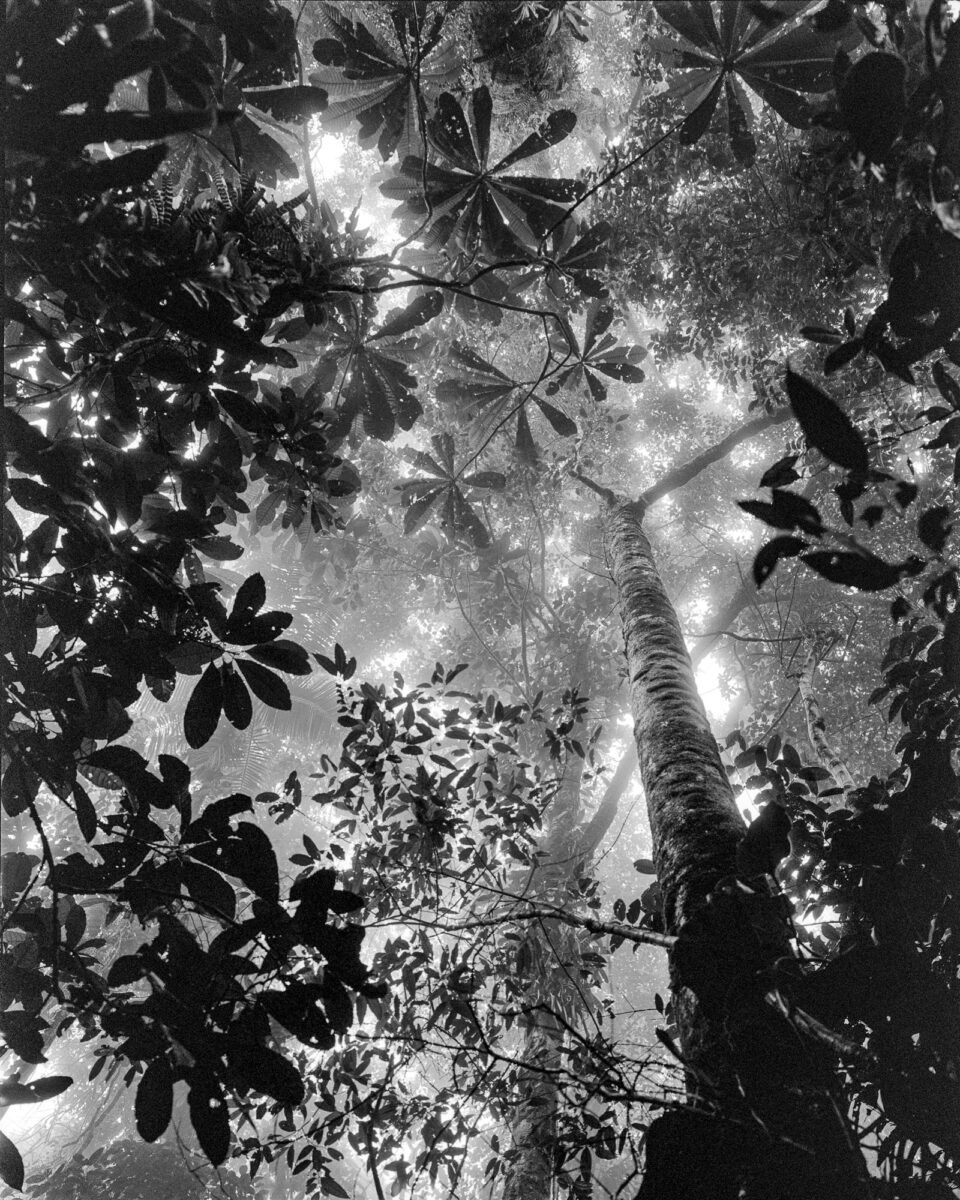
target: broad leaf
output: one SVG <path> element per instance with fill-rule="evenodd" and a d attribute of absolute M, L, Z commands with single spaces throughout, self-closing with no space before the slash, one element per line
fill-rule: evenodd
<path fill-rule="evenodd" d="M 848 417 L 829 396 L 803 377 L 788 369 L 786 376 L 786 388 L 792 410 L 808 442 L 835 463 L 859 475 L 865 475 L 869 468 L 869 460 L 866 445 Z"/>
<path fill-rule="evenodd" d="M 189 745 L 195 749 L 205 744 L 215 733 L 220 720 L 222 701 L 221 676 L 215 663 L 210 663 L 191 694 L 185 710 L 183 724 L 185 737 Z"/>
<path fill-rule="evenodd" d="M 151 1061 L 144 1072 L 137 1087 L 134 1109 L 137 1132 L 145 1142 L 155 1142 L 166 1130 L 172 1117 L 173 1101 L 173 1074 L 165 1057 L 160 1057 Z"/>
<path fill-rule="evenodd" d="M 227 1158 L 231 1137 L 228 1108 L 221 1087 L 215 1076 L 209 1071 L 196 1068 L 189 1075 L 188 1104 L 191 1122 L 202 1150 L 213 1165 L 218 1166 Z"/>
<path fill-rule="evenodd" d="M 235 661 L 251 690 L 266 705 L 284 711 L 290 711 L 292 707 L 290 692 L 285 682 L 274 672 L 256 662 L 245 659 L 239 659 Z"/>
<path fill-rule="evenodd" d="M 12 1141 L 0 1131 L 0 1180 L 9 1187 L 17 1191 L 22 1190 L 24 1179 L 24 1166 L 21 1155 Z"/>

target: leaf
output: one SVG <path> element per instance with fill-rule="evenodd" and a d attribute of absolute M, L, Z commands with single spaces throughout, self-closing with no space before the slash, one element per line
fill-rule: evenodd
<path fill-rule="evenodd" d="M 489 254 L 504 255 L 533 254 L 535 240 L 564 219 L 565 209 L 584 193 L 584 183 L 569 179 L 507 175 L 508 167 L 563 140 L 576 125 L 576 115 L 566 110 L 551 113 L 536 131 L 492 166 L 488 162 L 491 104 L 490 91 L 483 85 L 471 92 L 470 120 L 455 95 L 443 92 L 427 125 L 431 141 L 441 157 L 441 163 L 425 162 L 422 157 L 407 156 L 401 163 L 400 176 L 387 181 L 380 189 L 384 195 L 404 201 L 394 214 L 420 221 L 430 212 L 434 218 L 428 241 L 432 249 L 446 244 L 452 253 L 473 255 L 481 248 Z"/>
<path fill-rule="evenodd" d="M 944 678 L 949 686 L 960 691 L 960 609 L 957 609 L 947 617 L 944 627 L 943 636 L 943 651 L 941 666 Z"/>
<path fill-rule="evenodd" d="M 233 542 L 226 536 L 200 538 L 194 541 L 194 547 L 196 551 L 215 561 L 225 561 L 238 559 L 243 555 L 244 551 L 243 547 Z"/>
<path fill-rule="evenodd" d="M 770 802 L 761 808 L 757 817 L 752 821 L 737 848 L 737 873 L 746 877 L 775 874 L 777 865 L 790 853 L 789 833 L 791 828 L 791 821 L 786 811 L 778 804 Z"/>
<path fill-rule="evenodd" d="M 13 1142 L 0 1130 L 0 1180 L 9 1187 L 17 1191 L 22 1191 L 24 1178 L 24 1165 L 20 1154 Z"/>
<path fill-rule="evenodd" d="M 253 432 L 268 432 L 275 422 L 267 410 L 237 392 L 218 389 L 214 389 L 211 394 L 231 419 L 238 425 Z"/>
<path fill-rule="evenodd" d="M 502 473 L 494 471 L 480 471 L 465 477 L 462 481 L 465 486 L 475 487 L 500 491 L 506 487 L 506 478 Z"/>
<path fill-rule="evenodd" d="M 257 572 L 244 580 L 236 594 L 230 615 L 230 619 L 241 622 L 258 613 L 265 603 L 266 597 L 265 583 L 262 574 Z"/>
<path fill-rule="evenodd" d="M 96 810 L 89 795 L 79 782 L 75 781 L 72 786 L 72 792 L 78 826 L 85 841 L 89 844 L 96 835 L 98 826 Z"/>
<path fill-rule="evenodd" d="M 266 111 L 279 121 L 299 123 L 313 115 L 322 112 L 328 107 L 328 93 L 319 87 L 302 84 L 295 84 L 290 86 L 243 88 L 243 98 L 259 109 Z"/>
<path fill-rule="evenodd" d="M 220 668 L 223 712 L 229 722 L 236 728 L 242 730 L 248 727 L 252 718 L 252 702 L 246 686 L 233 664 L 223 663 Z"/>
<path fill-rule="evenodd" d="M 802 555 L 800 559 L 829 581 L 865 591 L 879 591 L 896 584 L 905 572 L 902 565 L 890 564 L 872 554 L 843 551 L 813 551 Z"/>
<path fill-rule="evenodd" d="M 112 987 L 121 988 L 140 981 L 146 975 L 148 968 L 143 958 L 136 954 L 120 955 L 112 964 L 107 975 L 107 982 Z"/>
<path fill-rule="evenodd" d="M 385 322 L 370 339 L 374 341 L 389 337 L 399 337 L 409 333 L 427 323 L 439 314 L 443 307 L 443 293 L 439 290 L 431 290 L 413 298 L 406 308 L 387 314 Z"/>
<path fill-rule="evenodd" d="M 52 114 L 40 104 L 31 109 L 18 104 L 19 111 L 10 111 L 6 141 L 14 148 L 44 155 L 54 153 L 75 154 L 88 144 L 119 141 L 137 142 L 152 141 L 210 125 L 213 114 L 206 110 L 153 113 L 144 113 L 125 111 Z"/>
<path fill-rule="evenodd" d="M 61 1094 L 75 1082 L 70 1076 L 50 1076 L 37 1079 L 24 1084 L 15 1079 L 10 1079 L 0 1084 L 0 1107 L 21 1104 L 42 1102 Z"/>
<path fill-rule="evenodd" d="M 290 692 L 285 682 L 273 672 L 253 661 L 245 659 L 237 659 L 236 665 L 243 675 L 252 692 L 266 705 L 284 711 L 290 711 L 292 707 Z"/>
<path fill-rule="evenodd" d="M 937 361 L 933 366 L 932 371 L 934 380 L 941 395 L 954 410 L 960 411 L 960 385 L 946 369 L 941 361 Z"/>
<path fill-rule="evenodd" d="M 918 538 L 936 554 L 941 554 L 953 527 L 950 519 L 954 514 L 953 510 L 944 506 L 935 506 L 923 512 L 918 521 Z"/>
<path fill-rule="evenodd" d="M 863 154 L 868 163 L 883 163 L 902 129 L 907 109 L 905 92 L 906 64 L 898 55 L 885 52 L 872 52 L 858 60 L 847 72 L 838 91 L 840 113 L 857 151 Z"/>
<path fill-rule="evenodd" d="M 404 513 L 403 531 L 405 535 L 410 535 L 424 524 L 434 504 L 444 493 L 445 489 L 441 488 L 434 488 L 426 493 L 407 507 Z"/>
<path fill-rule="evenodd" d="M 152 1060 L 147 1066 L 138 1084 L 135 1100 L 134 1110 L 137 1132 L 144 1141 L 151 1143 L 161 1137 L 170 1123 L 173 1107 L 173 1074 L 165 1057 L 159 1057 Z"/>
<path fill-rule="evenodd" d="M 229 1065 L 235 1069 L 249 1087 L 271 1097 L 284 1105 L 298 1105 L 303 1101 L 305 1090 L 301 1074 L 286 1058 L 267 1047 L 239 1040 L 236 1035 L 228 1035 L 226 1055 Z"/>
<path fill-rule="evenodd" d="M 427 11 L 424 5 L 410 5 L 390 10 L 395 39 L 388 42 L 359 22 L 353 23 L 336 5 L 324 4 L 320 12 L 331 35 L 315 41 L 312 54 L 321 67 L 309 77 L 329 91 L 330 104 L 322 119 L 324 127 L 334 132 L 358 124 L 358 139 L 363 147 L 375 145 L 384 161 L 398 152 L 400 159 L 421 150 L 419 95 L 412 85 L 415 79 L 422 94 L 457 82 L 460 57 L 454 40 L 440 38 L 445 11 Z"/>
<path fill-rule="evenodd" d="M 232 886 L 216 871 L 205 865 L 185 859 L 182 864 L 183 881 L 191 898 L 199 907 L 203 916 L 215 915 L 227 922 L 232 922 L 236 915 L 236 896 Z"/>
<path fill-rule="evenodd" d="M 222 692 L 220 674 L 215 664 L 210 663 L 192 692 L 185 709 L 183 722 L 184 734 L 189 745 L 195 750 L 207 743 L 216 731 L 220 719 L 222 703 Z"/>
<path fill-rule="evenodd" d="M 288 673 L 300 675 L 311 674 L 311 668 L 306 650 L 298 644 L 287 640 L 279 640 L 248 647 L 246 653 L 259 662 L 276 669 Z"/>
<path fill-rule="evenodd" d="M 816 325 L 809 325 L 801 328 L 800 333 L 805 339 L 821 344 L 838 345 L 843 342 L 843 335 L 834 329 Z"/>
<path fill-rule="evenodd" d="M 557 434 L 567 437 L 576 435 L 578 431 L 576 423 L 563 412 L 541 398 L 534 396 L 534 401 Z"/>
<path fill-rule="evenodd" d="M 759 589 L 773 572 L 781 558 L 795 556 L 809 544 L 800 538 L 789 536 L 781 536 L 773 539 L 762 547 L 754 559 L 753 568 L 753 575 L 756 585 Z"/>
<path fill-rule="evenodd" d="M 222 648 L 214 643 L 190 641 L 166 651 L 164 655 L 179 673 L 196 675 L 200 674 L 203 667 L 218 658 L 222 655 Z"/>
<path fill-rule="evenodd" d="M 722 93 L 726 99 L 728 129 L 735 156 L 742 163 L 752 162 L 756 149 L 750 129 L 752 117 L 749 100 L 742 91 L 745 84 L 789 123 L 802 127 L 810 124 L 814 109 L 803 93 L 823 93 L 833 86 L 832 69 L 838 37 L 847 37 L 846 30 L 825 30 L 806 23 L 784 30 L 784 20 L 795 11 L 796 5 L 763 8 L 763 21 L 757 16 L 759 5 L 729 0 L 719 5 L 720 27 L 715 21 L 712 8 L 703 0 L 657 0 L 655 7 L 660 16 L 682 36 L 679 43 L 658 39 L 665 54 L 690 72 L 672 81 L 667 92 L 683 96 L 689 115 L 681 128 L 680 140 L 691 144 L 706 132 Z"/>
<path fill-rule="evenodd" d="M 774 527 L 788 530 L 797 529 L 816 535 L 822 532 L 823 526 L 819 511 L 804 497 L 788 491 L 774 488 L 772 494 L 772 502 L 748 501 L 738 501 L 738 507 Z"/>
<path fill-rule="evenodd" d="M 219 1083 L 212 1073 L 202 1069 L 194 1068 L 189 1075 L 188 1103 L 191 1122 L 201 1148 L 212 1164 L 217 1167 L 227 1158 L 231 1137 L 227 1105 Z"/>
<path fill-rule="evenodd" d="M 0 780 L 0 798 L 4 812 L 11 817 L 19 816 L 33 804 L 40 787 L 39 776 L 17 755 L 11 759 Z"/>
<path fill-rule="evenodd" d="M 857 474 L 866 474 L 869 468 L 869 460 L 865 442 L 850 420 L 829 396 L 804 378 L 788 368 L 786 375 L 786 387 L 792 410 L 808 442 L 835 463 Z"/>
<path fill-rule="evenodd" d="M 825 356 L 823 367 L 824 375 L 829 375 L 840 369 L 853 359 L 861 352 L 863 345 L 862 339 L 856 338 L 837 346 Z"/>
<path fill-rule="evenodd" d="M 163 346 L 143 362 L 143 370 L 149 375 L 170 383 L 179 384 L 197 383 L 203 381 L 204 375 L 194 367 L 183 353 L 170 346 Z"/>
<path fill-rule="evenodd" d="M 775 488 L 784 487 L 797 480 L 800 475 L 793 469 L 799 457 L 793 453 L 780 459 L 765 471 L 759 482 L 758 486 Z"/>

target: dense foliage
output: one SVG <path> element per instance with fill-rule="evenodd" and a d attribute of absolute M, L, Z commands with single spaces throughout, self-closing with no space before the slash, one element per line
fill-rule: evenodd
<path fill-rule="evenodd" d="M 133 1200 L 157 1177 L 188 1195 L 172 1137 L 188 1130 L 228 1194 L 345 1195 L 348 1170 L 378 1197 L 432 1185 L 516 1195 L 536 1109 L 549 1113 L 549 1172 L 574 1197 L 642 1176 L 641 1196 L 694 1195 L 719 1134 L 697 1127 L 705 1158 L 664 1181 L 690 1121 L 722 1122 L 684 1107 L 671 1001 L 654 997 L 661 1055 L 618 1010 L 609 981 L 630 948 L 670 946 L 708 990 L 736 882 L 686 941 L 663 937 L 657 882 L 605 878 L 598 854 L 626 782 L 615 772 L 621 679 L 593 494 L 643 494 L 662 545 L 663 578 L 743 656 L 719 661 L 721 686 L 742 675 L 751 703 L 726 743 L 751 816 L 740 874 L 780 889 L 800 952 L 769 992 L 831 1061 L 856 1138 L 874 1154 L 864 1196 L 949 1195 L 958 1175 L 960 612 L 954 526 L 960 455 L 960 26 L 945 3 L 662 0 L 654 5 L 546 3 L 279 4 L 278 0 L 10 0 L 5 28 L 6 250 L 2 661 L 4 670 L 2 1104 L 54 1103 L 84 1126 L 99 1087 L 134 1093 L 119 1129 L 27 1179 L 36 1194 L 70 1197 L 93 1185 Z M 360 174 L 380 171 L 377 197 L 345 215 L 325 200 L 315 161 L 320 138 L 361 147 Z M 788 712 L 817 670 L 848 731 L 853 787 Z M 633 59 L 615 83 L 624 123 L 583 166 L 601 118 L 576 64 L 615 45 Z M 774 533 L 739 582 L 715 522 L 738 522 L 735 498 Z M 0 1132 L 0 1178 L 17 1190 L 32 1167 Z M 735 470 L 726 460 L 741 442 L 784 427 L 783 439 Z M 406 674 L 378 681 L 411 630 L 423 646 Z M 900 738 L 869 726 L 866 703 L 884 704 Z M 718 463 L 731 474 L 706 490 L 701 475 Z M 729 432 L 742 398 L 754 423 Z"/>

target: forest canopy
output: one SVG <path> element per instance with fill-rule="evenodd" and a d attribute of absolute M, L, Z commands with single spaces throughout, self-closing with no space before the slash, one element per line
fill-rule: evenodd
<path fill-rule="evenodd" d="M 6 1197 L 368 1197 L 940 1200 L 960 1190 L 960 623 L 956 522 L 960 467 L 960 5 L 944 0 L 104 0 L 7 0 L 4 30 L 3 697 L 0 1019 L 0 1180 Z"/>

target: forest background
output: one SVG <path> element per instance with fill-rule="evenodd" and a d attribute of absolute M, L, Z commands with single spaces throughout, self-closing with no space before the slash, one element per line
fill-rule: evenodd
<path fill-rule="evenodd" d="M 5 231 L 3 932 L 0 1174 L 8 1188 L 46 1197 L 299 1196 L 953 1196 L 958 1185 L 957 946 L 960 623 L 952 522 L 960 473 L 960 24 L 950 3 L 772 0 L 720 3 L 275 3 L 270 0 L 130 0 L 122 5 L 10 0 L 4 32 Z"/>

